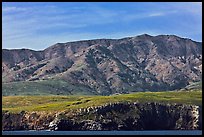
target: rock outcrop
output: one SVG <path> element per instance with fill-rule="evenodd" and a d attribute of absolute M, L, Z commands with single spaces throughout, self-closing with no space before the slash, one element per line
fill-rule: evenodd
<path fill-rule="evenodd" d="M 2 117 L 2 129 L 5 130 L 55 130 L 60 131 L 83 130 L 198 130 L 202 130 L 202 107 L 197 106 L 193 105 L 171 104 L 153 103 L 155 102 L 147 103 L 140 103 L 136 102 L 132 103 L 122 103 L 118 102 L 118 103 L 107 104 L 102 106 L 83 108 L 73 112 L 67 112 L 51 114 L 46 114 L 33 112 L 31 113 L 22 112 L 19 114 L 12 114 L 7 112 L 3 112 Z"/>

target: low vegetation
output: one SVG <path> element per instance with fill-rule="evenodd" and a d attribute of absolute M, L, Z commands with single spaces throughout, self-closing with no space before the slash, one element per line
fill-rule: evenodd
<path fill-rule="evenodd" d="M 83 95 L 93 95 L 93 94 L 90 89 L 86 86 L 78 84 L 73 85 L 73 84 L 67 82 L 62 80 L 54 79 L 56 80 L 47 80 L 29 81 L 12 82 L 8 83 L 2 83 L 2 95 L 5 96 L 16 96 L 37 95 L 73 95 L 71 94 L 78 95 L 76 94 Z"/>
<path fill-rule="evenodd" d="M 57 96 L 56 95 L 52 96 L 3 96 L 2 106 L 2 110 L 5 111 L 15 112 L 26 111 L 41 111 L 54 112 L 74 110 L 81 108 L 84 108 L 92 106 L 98 106 L 103 105 L 107 103 L 120 102 L 152 102 L 171 103 L 192 104 L 201 106 L 202 104 L 202 91 L 200 90 L 196 90 L 188 92 L 186 91 L 182 91 L 160 92 L 140 92 L 128 94 L 115 95 L 107 96 L 85 95 L 81 95 Z"/>

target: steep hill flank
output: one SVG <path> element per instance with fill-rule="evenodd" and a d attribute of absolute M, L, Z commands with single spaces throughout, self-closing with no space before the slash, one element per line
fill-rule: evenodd
<path fill-rule="evenodd" d="M 139 36 L 120 39 L 101 39 L 80 41 L 63 43 L 58 43 L 42 51 L 34 51 L 26 49 L 10 50 L 2 49 L 2 79 L 3 83 L 18 81 L 31 81 L 51 79 L 61 79 L 74 85 L 78 84 L 86 86 L 98 94 L 107 95 L 111 94 L 138 91 L 148 91 L 171 90 L 183 88 L 190 83 L 193 82 L 201 81 L 202 77 L 202 43 L 172 35 L 166 35 L 152 36 L 145 34 Z"/>

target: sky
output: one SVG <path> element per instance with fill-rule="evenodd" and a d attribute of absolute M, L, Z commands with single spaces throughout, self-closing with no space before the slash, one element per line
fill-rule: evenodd
<path fill-rule="evenodd" d="M 125 2 L 51 2 L 3 2 L 2 5 L 2 49 L 17 49 L 26 48 L 36 50 L 42 50 L 56 43 L 62 43 L 72 41 L 103 38 L 114 39 L 140 35 L 143 34 L 148 34 L 154 36 L 163 34 L 170 35 L 175 35 L 186 38 L 189 38 L 196 41 L 202 41 L 202 2 Z"/>

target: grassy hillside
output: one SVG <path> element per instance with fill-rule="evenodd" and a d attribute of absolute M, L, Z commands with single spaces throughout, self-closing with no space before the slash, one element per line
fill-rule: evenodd
<path fill-rule="evenodd" d="M 82 85 L 78 84 L 74 84 L 74 85 L 62 80 L 58 79 L 52 80 L 51 79 L 49 80 L 30 81 L 25 81 L 6 83 L 2 83 L 2 96 L 24 96 L 29 95 L 27 96 L 34 95 L 77 95 L 95 95 L 99 94 L 98 92 L 94 91 L 87 86 Z M 180 90 L 184 91 L 197 90 L 202 90 L 202 82 L 196 82 L 189 85 L 182 89 Z"/>
<path fill-rule="evenodd" d="M 93 94 L 89 88 L 82 85 L 77 84 L 73 85 L 62 80 L 43 80 L 39 81 L 29 81 L 21 82 L 3 83 L 2 86 L 2 95 L 5 96 L 26 95 L 72 95 L 72 94 L 76 95 L 80 94 L 81 95 L 93 95 Z"/>
<path fill-rule="evenodd" d="M 202 81 L 198 81 L 200 82 L 195 82 L 188 85 L 184 88 L 181 90 L 199 90 L 197 89 L 202 90 Z"/>
<path fill-rule="evenodd" d="M 2 105 L 2 109 L 14 112 L 19 112 L 23 110 L 28 111 L 48 111 L 52 112 L 57 111 L 64 111 L 75 110 L 79 108 L 83 108 L 93 106 L 97 106 L 112 102 L 133 102 L 137 101 L 142 102 L 155 102 L 172 103 L 193 104 L 202 106 L 202 92 L 201 90 L 197 90 L 193 92 L 179 91 L 181 92 L 141 92 L 129 94 L 116 95 L 108 96 L 92 96 L 88 95 L 84 96 L 75 95 L 65 96 L 4 96 L 3 98 Z"/>

